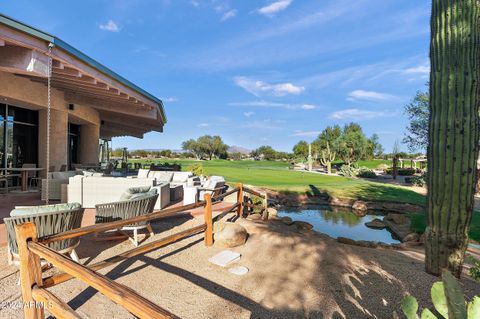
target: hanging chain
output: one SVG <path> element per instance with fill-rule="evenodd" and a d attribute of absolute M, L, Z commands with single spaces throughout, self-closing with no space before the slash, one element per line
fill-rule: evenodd
<path fill-rule="evenodd" d="M 51 86 L 52 64 L 52 59 L 51 54 L 53 46 L 55 46 L 51 42 L 48 47 L 48 67 L 47 90 L 47 126 L 46 149 L 46 174 L 45 199 L 47 206 L 49 203 L 49 197 L 50 179 L 49 175 L 50 171 L 50 140 L 51 118 Z"/>

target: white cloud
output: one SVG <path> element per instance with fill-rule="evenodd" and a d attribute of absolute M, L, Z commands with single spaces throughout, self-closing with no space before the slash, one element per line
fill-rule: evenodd
<path fill-rule="evenodd" d="M 221 19 L 222 22 L 232 18 L 236 16 L 237 14 L 237 10 L 235 9 L 231 9 L 233 10 L 230 10 L 224 13 Z"/>
<path fill-rule="evenodd" d="M 207 127 L 210 125 L 207 123 L 202 123 L 198 124 L 198 127 Z"/>
<path fill-rule="evenodd" d="M 381 101 L 394 100 L 398 98 L 395 96 L 383 93 L 372 91 L 358 90 L 354 90 L 348 94 L 348 98 L 347 99 L 351 101 L 354 100 L 358 100 L 377 101 Z"/>
<path fill-rule="evenodd" d="M 320 134 L 322 132 L 318 131 L 306 131 L 296 130 L 294 134 L 293 134 L 290 136 L 303 137 L 316 136 Z"/>
<path fill-rule="evenodd" d="M 267 94 L 277 96 L 284 96 L 290 94 L 296 95 L 300 94 L 305 91 L 305 88 L 301 86 L 297 86 L 291 83 L 287 82 L 288 83 L 270 84 L 262 81 L 256 80 L 246 77 L 240 76 L 234 77 L 235 84 L 241 87 L 250 93 L 256 96 Z"/>
<path fill-rule="evenodd" d="M 119 32 L 120 30 L 120 28 L 117 23 L 116 24 L 113 20 L 109 20 L 106 24 L 100 24 L 99 28 L 102 30 L 106 31 L 115 32 Z"/>
<path fill-rule="evenodd" d="M 191 0 L 189 3 L 193 6 L 195 7 L 199 7 L 200 3 L 199 2 L 195 0 Z"/>
<path fill-rule="evenodd" d="M 316 108 L 316 106 L 311 104 L 304 104 L 300 106 L 301 109 L 306 110 L 311 110 Z"/>
<path fill-rule="evenodd" d="M 284 127 L 279 124 L 281 124 L 285 122 L 281 120 L 263 119 L 265 120 L 251 121 L 241 127 L 255 129 L 274 130 L 281 129 Z"/>
<path fill-rule="evenodd" d="M 286 9 L 292 2 L 294 0 L 279 0 L 260 8 L 256 11 L 260 14 L 268 16 L 271 16 L 281 11 Z"/>
<path fill-rule="evenodd" d="M 329 117 L 332 119 L 347 120 L 356 120 L 369 119 L 390 116 L 388 115 L 393 115 L 392 113 L 388 113 L 383 111 L 375 111 L 363 110 L 355 108 L 333 112 Z"/>
<path fill-rule="evenodd" d="M 178 100 L 178 98 L 174 97 L 165 97 L 161 99 L 164 102 L 172 103 L 173 102 L 177 102 Z"/>
<path fill-rule="evenodd" d="M 245 115 L 243 116 L 249 117 L 255 114 L 256 113 L 251 111 L 250 112 L 246 112 L 242 113 Z"/>
<path fill-rule="evenodd" d="M 425 65 L 421 65 L 423 66 L 411 67 L 413 68 L 407 68 L 404 72 L 404 73 L 409 74 L 422 74 L 426 75 L 430 73 L 430 67 Z"/>
<path fill-rule="evenodd" d="M 310 104 L 299 104 L 281 103 L 262 100 L 256 100 L 258 101 L 240 102 L 232 102 L 227 104 L 230 106 L 241 106 L 254 107 L 277 108 L 281 108 L 293 110 L 299 109 L 306 110 L 312 110 L 317 108 L 317 106 Z"/>

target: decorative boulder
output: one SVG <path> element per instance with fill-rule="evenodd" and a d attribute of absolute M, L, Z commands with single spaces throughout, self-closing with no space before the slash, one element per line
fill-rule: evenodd
<path fill-rule="evenodd" d="M 396 224 L 399 225 L 406 224 L 408 220 L 408 218 L 407 216 L 403 214 L 393 213 L 389 213 L 386 217 L 386 219 L 392 221 Z"/>
<path fill-rule="evenodd" d="M 297 228 L 297 229 L 301 231 L 304 230 L 309 230 L 313 229 L 313 225 L 310 224 L 310 223 L 302 221 L 296 221 L 293 223 Z"/>
<path fill-rule="evenodd" d="M 368 210 L 368 206 L 366 202 L 359 200 L 356 200 L 352 206 L 352 209 L 356 211 L 359 211 L 364 212 Z"/>
<path fill-rule="evenodd" d="M 250 220 L 260 220 L 262 219 L 262 215 L 260 214 L 252 214 L 248 215 L 247 219 Z"/>
<path fill-rule="evenodd" d="M 384 229 L 386 226 L 383 221 L 377 218 L 376 218 L 371 221 L 365 223 L 365 227 L 366 226 L 370 228 L 379 229 Z"/>
<path fill-rule="evenodd" d="M 289 217 L 282 217 L 281 220 L 284 224 L 288 225 L 292 225 L 293 224 L 293 220 Z"/>
<path fill-rule="evenodd" d="M 217 232 L 215 232 L 214 237 L 215 243 L 223 247 L 229 248 L 239 246 L 245 244 L 246 240 L 247 240 L 248 234 L 246 230 L 243 226 L 230 222 L 226 222 L 221 230 Z"/>
<path fill-rule="evenodd" d="M 352 239 L 344 237 L 338 237 L 337 240 L 337 242 L 344 244 L 353 245 L 357 244 L 356 243 L 356 241 Z"/>
<path fill-rule="evenodd" d="M 271 207 L 270 207 L 267 209 L 269 216 L 277 216 L 277 210 L 275 208 Z"/>
<path fill-rule="evenodd" d="M 403 242 L 416 242 L 420 240 L 420 235 L 416 233 L 411 233 L 409 234 L 403 238 Z"/>

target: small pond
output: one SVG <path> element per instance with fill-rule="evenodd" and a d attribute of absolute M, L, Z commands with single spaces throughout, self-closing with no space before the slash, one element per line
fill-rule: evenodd
<path fill-rule="evenodd" d="M 326 206 L 308 206 L 298 208 L 288 207 L 280 208 L 277 214 L 281 217 L 289 216 L 293 221 L 303 221 L 312 224 L 314 230 L 328 235 L 333 238 L 344 237 L 356 240 L 376 241 L 389 244 L 396 243 L 400 243 L 400 241 L 393 237 L 391 233 L 386 229 L 381 230 L 369 228 L 364 224 L 376 218 L 382 219 L 383 214 L 375 214 L 370 212 L 364 216 L 359 216 L 347 208 L 333 208 Z"/>

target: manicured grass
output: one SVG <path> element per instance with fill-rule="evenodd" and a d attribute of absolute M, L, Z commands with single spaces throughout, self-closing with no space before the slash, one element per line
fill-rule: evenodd
<path fill-rule="evenodd" d="M 356 164 L 360 167 L 366 167 L 372 169 L 376 169 L 379 165 L 384 164 L 390 166 L 392 165 L 392 161 L 388 160 L 384 160 L 374 159 L 372 160 L 367 160 L 357 161 Z M 334 164 L 343 164 L 343 161 L 339 160 L 337 160 L 332 163 Z"/>
<path fill-rule="evenodd" d="M 168 163 L 176 162 L 182 165 L 182 170 L 189 170 L 189 166 L 200 162 L 208 175 L 219 175 L 224 176 L 229 183 L 233 183 L 240 182 L 279 191 L 285 191 L 299 193 L 307 193 L 321 195 L 328 195 L 344 199 L 357 199 L 377 201 L 386 201 L 403 202 L 424 205 L 425 201 L 425 197 L 407 189 L 400 187 L 361 180 L 335 176 L 330 176 L 306 172 L 293 171 L 288 169 L 289 164 L 285 162 L 265 161 L 235 161 L 219 160 L 205 161 L 184 160 L 168 161 Z"/>
<path fill-rule="evenodd" d="M 411 220 L 411 229 L 413 232 L 422 233 L 424 232 L 427 224 L 426 215 L 421 213 L 408 213 L 408 215 Z M 480 212 L 474 212 L 473 214 L 469 232 L 469 237 L 475 241 L 480 242 Z"/>

